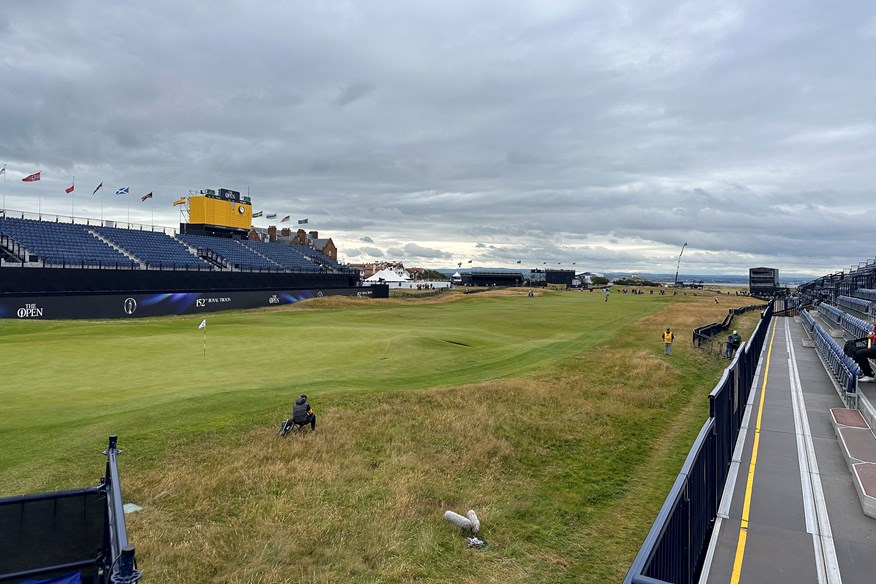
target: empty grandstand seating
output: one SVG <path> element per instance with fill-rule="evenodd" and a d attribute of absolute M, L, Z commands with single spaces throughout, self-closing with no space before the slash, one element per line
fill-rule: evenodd
<path fill-rule="evenodd" d="M 112 227 L 92 227 L 93 230 L 130 254 L 145 263 L 148 268 L 157 269 L 171 269 L 206 270 L 213 269 L 211 265 L 194 255 L 185 244 L 161 232 L 118 228 Z"/>
<path fill-rule="evenodd" d="M 871 309 L 873 304 L 871 301 L 850 296 L 841 295 L 836 298 L 836 303 L 841 306 L 867 315 L 871 315 Z"/>
<path fill-rule="evenodd" d="M 301 252 L 321 264 L 332 269 L 343 269 L 343 267 L 326 255 L 321 252 L 306 246 L 300 246 Z"/>
<path fill-rule="evenodd" d="M 225 263 L 228 268 L 242 270 L 265 271 L 283 271 L 282 267 L 278 264 L 261 255 L 257 252 L 243 245 L 238 241 L 232 239 L 184 233 L 177 235 L 177 239 L 194 248 L 204 248 L 214 251 Z"/>
<path fill-rule="evenodd" d="M 88 231 L 87 227 L 80 224 L 42 221 L 4 217 L 0 219 L 0 231 L 28 252 L 28 256 L 35 256 L 46 265 L 69 266 L 136 267 L 137 263 L 115 249 Z"/>
<path fill-rule="evenodd" d="M 305 256 L 302 252 L 303 246 L 295 246 L 278 243 L 270 243 L 254 241 L 243 241 L 242 244 L 278 264 L 290 270 L 303 271 L 320 271 L 321 264 Z"/>
<path fill-rule="evenodd" d="M 818 306 L 818 310 L 823 319 L 833 324 L 839 325 L 842 319 L 844 312 L 839 308 L 826 303 L 820 303 Z"/>
<path fill-rule="evenodd" d="M 356 272 L 339 264 L 328 256 L 307 246 L 232 239 L 225 237 L 186 233 L 174 235 L 144 226 L 138 229 L 113 227 L 107 225 L 18 218 L 0 216 L 0 265 L 22 267 L 79 268 L 101 268 L 135 270 L 216 271 L 242 271 L 286 273 L 332 274 L 358 276 Z"/>
<path fill-rule="evenodd" d="M 876 301 L 876 289 L 859 289 L 854 292 L 854 295 L 858 298 L 862 298 L 867 299 L 872 301 Z"/>
<path fill-rule="evenodd" d="M 847 394 L 856 393 L 857 385 L 857 380 L 860 370 L 857 364 L 849 357 L 844 354 L 842 348 L 817 322 L 809 311 L 804 310 L 800 312 L 804 329 L 814 342 L 820 356 L 826 367 Z"/>

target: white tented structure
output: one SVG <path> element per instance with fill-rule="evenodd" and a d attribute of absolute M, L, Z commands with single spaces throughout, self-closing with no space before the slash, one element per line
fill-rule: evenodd
<path fill-rule="evenodd" d="M 386 284 L 391 288 L 408 288 L 411 280 L 410 276 L 405 273 L 400 274 L 394 270 L 388 268 L 380 271 L 368 278 L 364 280 L 364 285 L 379 284 Z"/>

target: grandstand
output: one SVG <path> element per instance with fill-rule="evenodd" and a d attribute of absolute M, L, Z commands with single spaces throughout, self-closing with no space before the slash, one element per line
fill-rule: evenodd
<path fill-rule="evenodd" d="M 179 230 L 141 225 L 117 226 L 114 222 L 75 218 L 10 216 L 8 211 L 0 215 L 0 318 L 102 318 L 147 316 L 282 304 L 320 295 L 349 295 L 384 298 L 389 292 L 381 287 L 359 288 L 359 271 L 345 267 L 318 250 L 289 241 L 261 241 L 259 231 L 240 228 L 252 210 L 249 201 L 221 200 L 208 193 L 189 198 L 198 201 L 197 210 L 210 224 L 181 223 Z M 230 205 L 247 213 L 224 213 L 230 218 L 223 227 L 221 210 Z M 220 189 L 224 197 L 232 196 Z M 187 302 L 179 301 L 183 293 Z"/>

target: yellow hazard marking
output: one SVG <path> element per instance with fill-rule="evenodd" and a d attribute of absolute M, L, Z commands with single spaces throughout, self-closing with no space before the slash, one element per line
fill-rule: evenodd
<path fill-rule="evenodd" d="M 756 421 L 751 460 L 747 480 L 738 541 L 731 580 L 731 584 L 739 584 L 743 560 L 747 537 L 752 489 L 758 452 L 762 416 L 773 345 L 776 327 L 773 325 L 767 356 Z"/>

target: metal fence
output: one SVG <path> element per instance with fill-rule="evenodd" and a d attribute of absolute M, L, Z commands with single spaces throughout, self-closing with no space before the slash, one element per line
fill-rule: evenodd
<path fill-rule="evenodd" d="M 716 517 L 733 450 L 739 430 L 773 311 L 772 302 L 766 308 L 749 341 L 741 346 L 710 395 L 710 416 L 703 426 L 681 470 L 626 576 L 624 584 L 689 584 L 697 581 Z"/>
<path fill-rule="evenodd" d="M 85 581 L 101 584 L 130 584 L 140 579 L 141 575 L 134 558 L 135 549 L 128 544 L 117 461 L 118 450 L 116 436 L 110 436 L 108 449 L 104 453 L 107 457 L 105 476 L 99 486 L 67 491 L 25 495 L 0 500 L 0 582 L 16 582 L 27 579 L 78 575 Z"/>
<path fill-rule="evenodd" d="M 746 312 L 754 310 L 763 310 L 766 305 L 760 304 L 743 307 L 730 309 L 721 323 L 711 323 L 694 329 L 692 335 L 692 345 L 711 354 L 718 354 L 731 359 L 733 355 L 733 350 L 728 351 L 727 342 L 716 337 L 716 335 L 727 331 L 732 327 L 732 323 L 734 316 L 743 314 Z"/>

